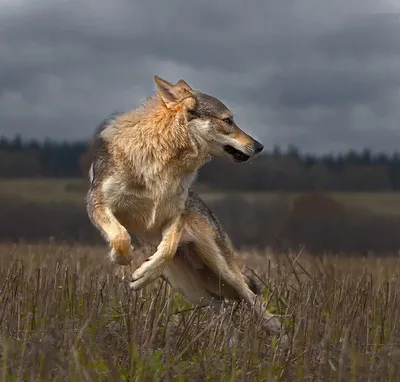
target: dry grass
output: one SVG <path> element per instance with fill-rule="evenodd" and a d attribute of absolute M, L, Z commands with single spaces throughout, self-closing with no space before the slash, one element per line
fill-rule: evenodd
<path fill-rule="evenodd" d="M 216 317 L 207 309 L 194 309 L 160 282 L 142 292 L 133 293 L 121 279 L 118 270 L 111 267 L 104 255 L 104 248 L 56 246 L 1 245 L 0 250 L 2 260 L 0 271 L 0 374 L 3 381 L 25 380 L 30 381 L 113 381 L 130 380 L 219 381 L 282 380 L 395 381 L 400 373 L 399 289 L 400 263 L 398 259 L 318 258 L 301 255 L 297 263 L 294 255 L 247 254 L 244 259 L 257 273 L 269 289 L 265 293 L 272 311 L 282 314 L 292 343 L 290 350 L 286 353 L 265 333 L 260 330 L 254 317 L 241 306 L 233 315 L 230 308 Z M 228 334 L 221 329 L 222 319 L 228 319 L 241 330 L 238 346 L 230 346 Z"/>

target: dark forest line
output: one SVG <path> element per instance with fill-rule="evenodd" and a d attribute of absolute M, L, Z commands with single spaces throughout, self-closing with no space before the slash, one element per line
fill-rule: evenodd
<path fill-rule="evenodd" d="M 345 153 L 320 155 L 304 154 L 293 145 L 286 148 L 276 147 L 272 150 L 266 152 L 248 164 L 234 164 L 222 159 L 216 159 L 208 164 L 200 171 L 199 182 L 203 185 L 221 190 L 274 191 L 282 190 L 289 191 L 311 191 L 316 190 L 339 191 L 395 191 L 400 190 L 400 153 L 374 153 L 367 148 L 361 151 L 349 151 Z M 76 178 L 85 176 L 90 162 L 91 153 L 89 142 L 69 142 L 25 140 L 20 135 L 13 138 L 0 137 L 0 178 Z"/>

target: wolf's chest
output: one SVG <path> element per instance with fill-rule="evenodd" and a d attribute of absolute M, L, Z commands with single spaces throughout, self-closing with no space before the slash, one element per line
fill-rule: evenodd
<path fill-rule="evenodd" d="M 137 189 L 121 182 L 115 182 L 105 189 L 105 195 L 114 213 L 129 226 L 136 231 L 145 231 L 160 228 L 184 208 L 185 203 L 188 193 L 188 189 L 195 179 L 196 173 L 190 173 L 178 179 L 168 182 L 155 183 L 150 185 L 144 189 Z"/>

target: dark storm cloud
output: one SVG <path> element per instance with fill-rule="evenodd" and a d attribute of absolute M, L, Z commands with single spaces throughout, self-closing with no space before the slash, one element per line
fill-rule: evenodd
<path fill-rule="evenodd" d="M 400 115 L 399 109 L 400 23 L 389 3 L 355 0 L 326 3 L 315 0 L 288 1 L 267 1 L 255 0 L 244 2 L 226 0 L 194 2 L 148 0 L 144 2 L 121 0 L 110 2 L 101 0 L 71 1 L 16 0 L 12 2 L 0 0 L 0 132 L 9 135 L 19 132 L 27 136 L 75 139 L 90 136 L 97 124 L 114 109 L 126 109 L 140 102 L 154 91 L 153 75 L 158 74 L 173 82 L 183 77 L 194 87 L 219 97 L 232 109 L 241 126 L 261 139 L 268 145 L 293 143 L 308 151 L 327 151 L 368 146 L 379 151 L 396 149 L 400 139 L 397 126 Z"/>
<path fill-rule="evenodd" d="M 400 46 L 398 38 L 399 26 L 399 14 L 383 14 L 365 17 L 341 24 L 339 29 L 334 32 L 322 36 L 318 39 L 319 47 L 325 54 L 333 59 L 343 57 L 353 57 L 361 59 L 368 59 L 375 55 L 396 55 L 400 54 Z"/>

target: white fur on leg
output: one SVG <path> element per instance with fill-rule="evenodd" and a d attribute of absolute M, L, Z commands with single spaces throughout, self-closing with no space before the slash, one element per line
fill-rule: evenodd
<path fill-rule="evenodd" d="M 129 287 L 135 291 L 142 289 L 145 286 L 149 284 L 154 281 L 163 274 L 166 264 L 165 254 L 163 250 L 163 245 L 158 251 L 150 257 L 134 272 L 132 276 L 132 280 Z"/>
<path fill-rule="evenodd" d="M 176 221 L 166 228 L 162 233 L 163 237 L 157 248 L 156 252 L 151 256 L 133 273 L 130 288 L 137 291 L 154 281 L 162 275 L 168 262 L 172 260 L 177 250 L 183 231 L 181 218 L 179 217 Z"/>

